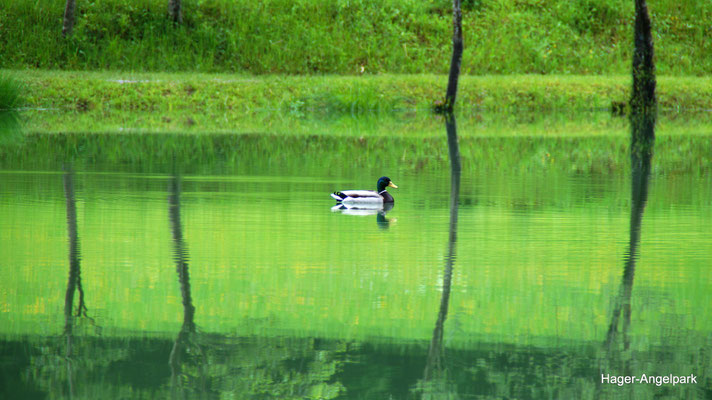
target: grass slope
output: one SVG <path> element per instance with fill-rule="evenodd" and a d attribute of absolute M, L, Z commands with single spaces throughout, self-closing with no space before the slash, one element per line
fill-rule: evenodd
<path fill-rule="evenodd" d="M 0 12 L 0 21 L 13 21 L 0 25 L 0 68 L 13 69 L 31 68 L 78 70 L 98 70 L 236 72 L 255 74 L 447 73 L 450 57 L 451 13 L 449 1 L 435 0 L 267 0 L 258 2 L 243 0 L 193 0 L 184 2 L 184 23 L 177 26 L 168 21 L 164 0 L 77 2 L 77 23 L 72 37 L 64 40 L 60 32 L 65 0 L 47 0 L 39 2 L 4 0 Z M 465 0 L 463 19 L 465 50 L 462 66 L 464 74 L 628 74 L 631 62 L 633 2 L 629 0 Z M 658 72 L 662 75 L 709 75 L 712 71 L 712 42 L 706 39 L 712 35 L 712 2 L 706 1 L 655 0 L 650 2 Z"/>

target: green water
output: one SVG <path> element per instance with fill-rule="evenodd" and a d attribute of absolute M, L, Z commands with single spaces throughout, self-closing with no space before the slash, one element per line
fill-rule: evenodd
<path fill-rule="evenodd" d="M 3 155 L 0 180 L 0 398 L 402 399 L 417 398 L 709 398 L 712 392 L 711 318 L 712 192 L 706 159 L 691 159 L 687 168 L 670 167 L 664 131 L 647 173 L 632 165 L 624 148 L 604 160 L 619 167 L 582 170 L 548 162 L 542 148 L 585 152 L 587 140 L 542 142 L 525 157 L 545 157 L 531 168 L 501 168 L 494 160 L 485 166 L 467 159 L 473 145 L 491 146 L 476 151 L 502 155 L 504 166 L 526 164 L 499 142 L 461 142 L 463 169 L 459 186 L 454 188 L 447 158 L 424 164 L 400 157 L 364 162 L 379 145 L 401 143 L 377 141 L 350 166 L 349 153 L 329 154 L 338 144 L 315 146 L 312 139 L 290 141 L 286 157 L 222 156 L 211 149 L 209 160 L 200 163 L 191 149 L 144 164 L 97 159 L 86 141 L 57 140 L 42 146 L 30 141 Z M 396 205 L 388 212 L 335 210 L 329 192 L 344 189 L 373 189 L 380 175 L 388 175 L 400 188 L 390 189 Z M 697 383 L 674 385 L 601 383 L 601 375 L 695 376 Z M 444 127 L 442 141 L 422 142 L 420 151 L 448 155 Z M 45 147 L 72 156 L 61 162 L 27 154 Z M 146 146 L 145 139 L 127 139 L 114 152 Z M 625 137 L 603 137 L 599 148 L 619 148 Z M 513 148 L 526 148 L 533 138 L 512 139 Z M 166 137 L 171 146 L 186 146 L 185 141 Z"/>

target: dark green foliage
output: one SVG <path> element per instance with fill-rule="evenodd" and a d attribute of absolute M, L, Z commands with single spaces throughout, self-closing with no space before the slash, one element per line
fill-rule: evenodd
<path fill-rule="evenodd" d="M 479 10 L 482 8 L 483 4 L 483 0 L 463 0 L 461 4 L 462 8 L 462 10 L 466 11 Z"/>
<path fill-rule="evenodd" d="M 555 10 L 556 16 L 560 20 L 570 26 L 577 32 L 581 34 L 586 34 L 589 32 L 599 35 L 605 35 L 607 30 L 609 34 L 616 30 L 621 29 L 624 31 L 630 27 L 627 24 L 631 21 L 630 8 L 625 0 L 600 1 L 592 0 L 581 0 L 583 1 L 569 2 L 563 4 Z"/>
<path fill-rule="evenodd" d="M 207 0 L 183 2 L 183 23 L 176 25 L 167 16 L 167 2 L 163 0 L 77 2 L 76 23 L 72 36 L 64 39 L 61 34 L 64 0 L 29 1 L 6 0 L 0 11 L 0 24 L 0 68 L 32 68 L 86 70 L 102 69 L 144 71 L 183 71 L 303 74 L 448 73 L 452 24 L 452 5 L 449 1 L 421 0 L 267 0 L 259 2 L 240 0 Z M 630 68 L 633 3 L 626 0 L 508 0 L 497 2 L 463 0 L 463 30 L 465 46 L 471 50 L 463 53 L 462 74 L 560 73 L 583 74 L 627 74 Z M 712 3 L 705 1 L 680 3 L 672 0 L 660 0 L 652 4 L 650 9 L 656 45 L 658 72 L 663 75 L 707 75 L 712 73 L 711 43 Z"/>

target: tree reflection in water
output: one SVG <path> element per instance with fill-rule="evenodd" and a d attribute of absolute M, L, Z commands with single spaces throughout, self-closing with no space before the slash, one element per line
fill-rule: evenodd
<path fill-rule="evenodd" d="M 605 354 L 602 358 L 600 369 L 602 374 L 613 374 L 626 376 L 641 375 L 631 364 L 632 358 L 630 351 L 630 328 L 632 313 L 631 307 L 633 286 L 636 269 L 636 262 L 639 258 L 642 218 L 647 201 L 654 141 L 655 114 L 651 112 L 634 112 L 630 116 L 632 135 L 630 152 L 631 168 L 631 209 L 630 214 L 628 248 L 624 256 L 622 280 L 617 294 L 612 303 L 612 311 L 604 345 Z M 598 388 L 598 392 L 606 386 L 601 383 Z"/>
<path fill-rule="evenodd" d="M 174 257 L 181 291 L 183 310 L 183 321 L 182 326 L 175 341 L 169 357 L 169 364 L 171 368 L 171 381 L 174 398 L 178 395 L 182 398 L 191 398 L 195 396 L 202 398 L 206 392 L 206 377 L 205 370 L 206 358 L 202 348 L 198 342 L 198 337 L 194 320 L 195 308 L 192 301 L 188 262 L 187 246 L 184 241 L 182 228 L 180 194 L 181 188 L 179 176 L 175 172 L 170 182 L 169 213 L 174 249 Z"/>
<path fill-rule="evenodd" d="M 444 324 L 447 317 L 452 283 L 452 276 L 456 253 L 458 214 L 461 168 L 455 116 L 451 114 L 446 114 L 445 118 L 451 169 L 450 208 L 448 244 L 448 250 L 445 262 L 441 300 L 436 323 L 430 344 L 423 378 L 421 384 L 422 398 L 439 398 L 444 396 L 448 398 L 456 392 L 456 385 L 448 383 L 448 377 L 447 370 L 443 365 L 444 349 L 443 344 Z"/>
<path fill-rule="evenodd" d="M 635 272 L 636 262 L 639 256 L 639 247 L 641 231 L 642 218 L 647 201 L 653 148 L 654 117 L 647 115 L 632 115 L 631 120 L 631 126 L 633 131 L 631 149 L 631 207 L 629 231 L 628 249 L 624 258 L 624 266 L 622 282 L 613 309 L 606 340 L 606 346 L 610 349 L 618 339 L 619 335 L 618 331 L 621 314 L 623 315 L 623 325 L 620 333 L 623 337 L 623 350 L 628 350 L 630 344 L 627 336 L 631 317 L 631 296 Z"/>
<path fill-rule="evenodd" d="M 65 293 L 64 320 L 65 351 L 67 388 L 70 398 L 75 396 L 74 377 L 73 347 L 74 335 L 75 317 L 87 317 L 87 309 L 81 279 L 81 263 L 80 246 L 77 223 L 76 202 L 74 187 L 74 174 L 70 166 L 65 168 L 63 180 L 66 208 L 67 229 L 69 250 L 69 270 L 67 288 Z M 78 307 L 75 315 L 73 309 L 75 292 L 79 293 Z"/>

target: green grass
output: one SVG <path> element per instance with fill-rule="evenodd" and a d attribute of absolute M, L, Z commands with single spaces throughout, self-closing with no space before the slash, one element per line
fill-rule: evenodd
<path fill-rule="evenodd" d="M 451 17 L 450 2 L 437 0 L 267 0 L 258 2 L 243 0 L 196 0 L 184 2 L 184 23 L 177 27 L 167 20 L 165 0 L 77 2 L 77 23 L 72 37 L 64 40 L 60 34 L 64 0 L 29 1 L 5 0 L 0 8 L 0 68 L 20 69 L 27 68 L 80 70 L 187 71 L 262 74 L 314 74 L 447 73 L 450 59 Z M 629 0 L 515 0 L 481 1 L 464 1 L 463 24 L 465 47 L 462 69 L 466 75 L 509 74 L 627 74 L 631 66 L 633 2 Z M 712 33 L 712 3 L 705 1 L 656 0 L 648 3 L 652 19 L 658 72 L 662 75 L 709 75 L 712 71 L 712 43 L 707 39 Z"/>
<path fill-rule="evenodd" d="M 429 110 L 435 101 L 442 98 L 447 77 L 435 75 L 320 76 L 289 76 L 283 75 L 255 76 L 220 74 L 33 71 L 12 71 L 25 85 L 27 106 L 37 108 L 57 108 L 61 110 L 100 115 L 113 111 L 146 111 L 154 113 L 185 111 L 207 115 L 235 115 L 265 111 L 296 115 L 363 114 L 423 111 Z M 525 110 L 552 111 L 608 110 L 613 102 L 627 102 L 631 85 L 629 76 L 556 76 L 522 75 L 505 76 L 490 75 L 486 76 L 464 76 L 460 81 L 457 109 L 466 112 L 482 110 Z M 658 97 L 661 110 L 691 111 L 712 109 L 712 77 L 667 77 L 658 78 Z"/>

